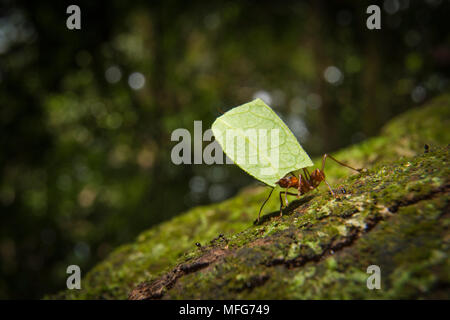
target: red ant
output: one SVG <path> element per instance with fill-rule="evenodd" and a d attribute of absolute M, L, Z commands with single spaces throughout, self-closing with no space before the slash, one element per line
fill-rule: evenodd
<path fill-rule="evenodd" d="M 288 205 L 287 194 L 292 195 L 296 195 L 299 200 L 301 195 L 305 194 L 314 189 L 318 187 L 323 180 L 329 189 L 334 198 L 336 196 L 330 185 L 328 183 L 325 178 L 324 168 L 326 159 L 330 158 L 339 164 L 346 167 L 356 171 L 360 172 L 364 169 L 356 169 L 346 164 L 339 161 L 333 157 L 325 153 L 322 159 L 322 169 L 316 169 L 310 174 L 306 168 L 303 168 L 303 174 L 301 174 L 297 177 L 291 172 L 289 176 L 284 177 L 275 183 L 279 185 L 280 187 L 285 188 L 284 195 L 284 199 L 287 208 Z M 271 195 L 275 188 L 273 188 L 268 197 L 264 202 L 261 207 L 259 211 L 258 218 L 259 223 L 261 212 L 264 206 L 269 199 Z M 279 193 L 280 205 L 280 216 L 282 216 L 283 203 L 282 198 L 282 192 Z M 296 188 L 298 192 L 294 193 L 288 192 L 288 188 Z"/>

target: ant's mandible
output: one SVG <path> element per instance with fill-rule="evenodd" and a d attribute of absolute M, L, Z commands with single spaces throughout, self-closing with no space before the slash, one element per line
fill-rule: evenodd
<path fill-rule="evenodd" d="M 321 169 L 316 169 L 310 174 L 306 168 L 303 168 L 303 174 L 301 174 L 297 177 L 292 173 L 276 182 L 280 187 L 285 188 L 284 197 L 286 208 L 288 205 L 287 195 L 296 195 L 299 199 L 301 195 L 305 194 L 314 189 L 318 187 L 322 181 L 324 181 L 332 194 L 335 198 L 335 194 L 331 187 L 328 183 L 325 178 L 324 168 L 327 157 L 341 165 L 356 171 L 360 172 L 364 169 L 356 169 L 346 164 L 339 161 L 333 157 L 325 153 L 322 160 L 322 165 Z M 258 218 L 259 223 L 261 212 L 264 206 L 269 199 L 272 193 L 275 188 L 273 188 L 268 197 L 264 202 L 261 207 L 259 211 Z M 280 206 L 280 216 L 282 216 L 283 203 L 282 199 L 282 195 L 283 191 L 279 192 Z M 297 188 L 297 193 L 288 192 L 288 188 Z"/>

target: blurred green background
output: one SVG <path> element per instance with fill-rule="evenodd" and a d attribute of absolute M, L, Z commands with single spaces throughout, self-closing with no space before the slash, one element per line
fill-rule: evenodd
<path fill-rule="evenodd" d="M 170 218 L 193 206 L 220 201 L 234 195 L 238 189 L 255 181 L 233 165 L 173 165 L 169 153 L 176 142 L 169 141 L 172 130 L 186 128 L 193 133 L 193 120 L 202 120 L 205 131 L 220 113 L 257 97 L 262 98 L 279 113 L 311 156 L 333 151 L 375 135 L 387 120 L 411 107 L 419 106 L 433 96 L 448 90 L 450 55 L 448 26 L 449 0 L 414 1 L 402 0 L 379 1 L 382 17 L 382 30 L 370 31 L 366 28 L 366 7 L 374 1 L 317 0 L 289 2 L 223 1 L 92 1 L 88 2 L 0 0 L 0 298 L 36 298 L 65 288 L 67 265 L 76 264 L 85 272 L 118 245 L 130 241 L 141 231 Z M 81 7 L 81 31 L 68 30 L 66 9 L 72 3 Z"/>

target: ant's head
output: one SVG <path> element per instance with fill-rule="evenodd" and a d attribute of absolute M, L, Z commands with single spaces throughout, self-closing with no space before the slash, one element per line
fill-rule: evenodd
<path fill-rule="evenodd" d="M 288 186 L 292 186 L 296 184 L 297 182 L 297 178 L 292 176 L 289 176 L 282 178 L 274 184 L 278 184 L 278 185 L 283 188 L 287 188 Z"/>

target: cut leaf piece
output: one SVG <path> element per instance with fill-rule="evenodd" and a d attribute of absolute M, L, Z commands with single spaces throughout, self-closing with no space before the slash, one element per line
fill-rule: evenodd
<path fill-rule="evenodd" d="M 290 172 L 294 172 L 302 168 L 314 165 L 291 131 L 272 109 L 259 98 L 250 102 L 234 108 L 217 118 L 211 127 L 215 137 L 227 156 L 246 172 L 268 185 L 274 187 L 276 182 Z"/>

